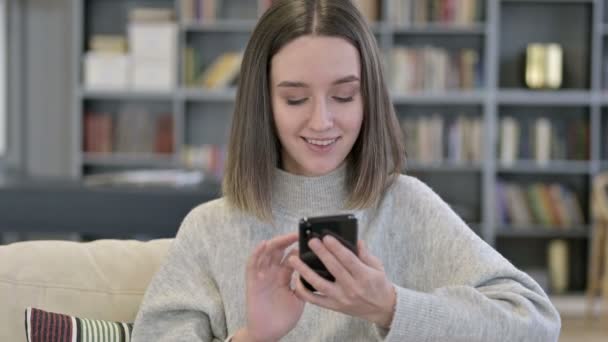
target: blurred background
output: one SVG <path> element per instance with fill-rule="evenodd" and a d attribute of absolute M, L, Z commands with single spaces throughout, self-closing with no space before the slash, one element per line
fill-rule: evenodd
<path fill-rule="evenodd" d="M 0 245 L 26 240 L 56 239 L 82 241 L 113 238 L 146 240 L 174 236 L 184 215 L 195 205 L 218 197 L 242 53 L 255 24 L 271 0 L 0 0 Z M 368 19 L 380 47 L 394 103 L 406 137 L 407 163 L 404 173 L 420 178 L 440 194 L 475 232 L 518 267 L 533 276 L 570 320 L 564 338 L 593 341 L 589 327 L 596 319 L 578 321 L 590 307 L 583 294 L 599 295 L 608 246 L 599 198 L 608 195 L 596 181 L 608 164 L 608 0 L 357 0 L 357 4 Z"/>

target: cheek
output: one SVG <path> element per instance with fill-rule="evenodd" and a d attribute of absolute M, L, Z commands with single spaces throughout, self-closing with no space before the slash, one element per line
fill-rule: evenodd
<path fill-rule="evenodd" d="M 273 116 L 279 137 L 282 139 L 292 135 L 298 130 L 299 124 L 295 119 L 298 116 L 289 109 L 291 108 L 285 108 L 286 106 L 279 105 L 273 107 Z"/>
<path fill-rule="evenodd" d="M 362 124 L 363 118 L 363 109 L 361 104 L 357 104 L 352 106 L 352 107 L 345 111 L 344 115 L 340 115 L 341 122 L 342 129 L 351 133 L 358 133 Z"/>

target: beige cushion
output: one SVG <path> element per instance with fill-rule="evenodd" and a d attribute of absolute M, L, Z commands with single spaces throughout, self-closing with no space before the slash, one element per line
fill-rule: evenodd
<path fill-rule="evenodd" d="M 17 243 L 0 247 L 0 341 L 25 342 L 24 309 L 29 306 L 86 318 L 116 321 L 133 322 L 147 286 L 167 252 L 171 240 L 163 239 L 146 242 L 119 240 L 103 240 L 87 243 L 60 241 L 34 241 Z"/>

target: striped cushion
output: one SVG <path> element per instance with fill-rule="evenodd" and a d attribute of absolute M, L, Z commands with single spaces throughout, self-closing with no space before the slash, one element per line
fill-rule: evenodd
<path fill-rule="evenodd" d="M 105 341 L 110 342 L 130 342 L 130 337 L 132 330 L 133 324 L 98 320 L 85 319 L 58 313 L 54 313 L 34 308 L 28 307 L 25 313 L 25 320 L 27 340 L 30 342 L 99 342 Z"/>

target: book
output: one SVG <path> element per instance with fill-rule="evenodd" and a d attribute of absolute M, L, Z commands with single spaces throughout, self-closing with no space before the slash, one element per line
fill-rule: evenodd
<path fill-rule="evenodd" d="M 151 113 L 146 108 L 136 105 L 127 105 L 120 110 L 117 114 L 116 140 L 116 152 L 135 155 L 148 155 L 154 153 L 155 121 Z"/>
<path fill-rule="evenodd" d="M 114 130 L 113 123 L 113 118 L 110 113 L 94 112 L 85 112 L 83 119 L 83 149 L 85 153 L 101 153 L 105 154 L 113 152 L 113 134 Z"/>
<path fill-rule="evenodd" d="M 545 83 L 545 47 L 543 44 L 535 43 L 531 43 L 527 45 L 526 54 L 525 77 L 526 85 L 530 88 L 535 89 L 539 89 L 544 87 Z"/>
<path fill-rule="evenodd" d="M 161 62 L 173 68 L 177 59 L 177 46 L 178 28 L 176 24 L 172 22 L 130 22 L 127 27 L 128 35 L 128 42 L 130 53 L 136 65 L 141 61 L 156 61 Z"/>
<path fill-rule="evenodd" d="M 543 117 L 536 120 L 535 127 L 535 159 L 538 165 L 547 165 L 551 157 L 551 123 L 548 119 Z"/>
<path fill-rule="evenodd" d="M 562 47 L 558 44 L 546 44 L 545 49 L 545 57 L 546 59 L 545 64 L 546 68 L 545 77 L 545 87 L 552 89 L 556 89 L 560 88 L 562 84 L 563 62 L 563 51 Z"/>
<path fill-rule="evenodd" d="M 430 23 L 437 23 L 442 25 L 469 26 L 475 22 L 481 20 L 481 15 L 482 9 L 478 0 L 393 0 L 393 6 L 391 15 L 391 19 L 395 24 L 404 26 L 413 23 L 417 25 L 424 26 Z"/>
<path fill-rule="evenodd" d="M 498 205 L 496 210 L 503 210 L 497 214 L 502 216 L 504 221 L 513 224 L 517 227 L 525 227 L 531 225 L 539 225 L 542 229 L 559 230 L 566 230 L 577 229 L 586 222 L 576 193 L 562 184 L 556 183 L 535 183 L 527 185 L 510 182 L 502 182 L 496 193 Z"/>
<path fill-rule="evenodd" d="M 569 284 L 569 252 L 568 243 L 563 240 L 551 240 L 548 245 L 547 252 L 548 266 L 550 281 L 550 286 L 552 294 L 561 294 L 567 291 Z"/>
<path fill-rule="evenodd" d="M 119 35 L 112 35 L 94 34 L 89 40 L 89 51 L 107 53 L 113 53 L 123 55 L 127 53 L 127 40 L 125 36 Z"/>
<path fill-rule="evenodd" d="M 154 153 L 161 154 L 172 154 L 174 151 L 174 130 L 173 117 L 171 113 L 163 114 L 158 117 L 156 121 L 155 146 Z"/>
<path fill-rule="evenodd" d="M 174 66 L 163 62 L 151 60 L 140 60 L 133 64 L 132 73 L 131 88 L 140 91 L 152 91 L 169 92 L 175 89 L 177 82 L 176 72 Z"/>
<path fill-rule="evenodd" d="M 242 58 L 242 53 L 238 52 L 229 52 L 221 55 L 213 61 L 211 65 L 207 69 L 203 71 L 201 82 L 203 87 L 210 89 L 224 88 L 229 86 L 238 76 L 240 69 Z"/>
<path fill-rule="evenodd" d="M 389 80 L 392 91 L 398 94 L 418 92 L 422 91 L 433 92 L 441 92 L 454 89 L 465 90 L 470 90 L 478 88 L 482 85 L 482 69 L 478 52 L 473 49 L 463 49 L 456 51 L 450 51 L 444 48 L 428 45 L 421 47 L 412 47 L 398 46 L 389 52 L 388 63 L 391 76 Z"/>
<path fill-rule="evenodd" d="M 399 120 L 404 133 L 408 159 L 414 160 L 422 164 L 440 164 L 446 161 L 455 164 L 467 164 L 480 163 L 482 156 L 481 150 L 482 130 L 482 121 L 479 117 L 466 114 L 460 114 L 456 116 L 444 115 L 440 113 L 435 113 L 431 115 L 420 115 L 415 117 L 407 116 Z"/>
<path fill-rule="evenodd" d="M 366 19 L 371 23 L 375 22 L 379 20 L 379 14 L 380 12 L 379 7 L 380 5 L 379 0 L 353 0 L 353 2 L 361 12 Z"/>
<path fill-rule="evenodd" d="M 132 66 L 132 61 L 129 55 L 112 52 L 106 52 L 90 51 L 84 54 L 83 86 L 88 90 L 99 91 L 112 91 L 128 89 L 131 85 L 130 71 Z"/>
<path fill-rule="evenodd" d="M 514 164 L 518 157 L 518 153 L 520 137 L 519 130 L 519 125 L 513 117 L 503 117 L 500 121 L 500 163 L 506 166 Z"/>
<path fill-rule="evenodd" d="M 154 7 L 137 7 L 129 11 L 128 20 L 131 22 L 165 22 L 174 21 L 175 15 L 173 9 L 168 8 Z"/>

